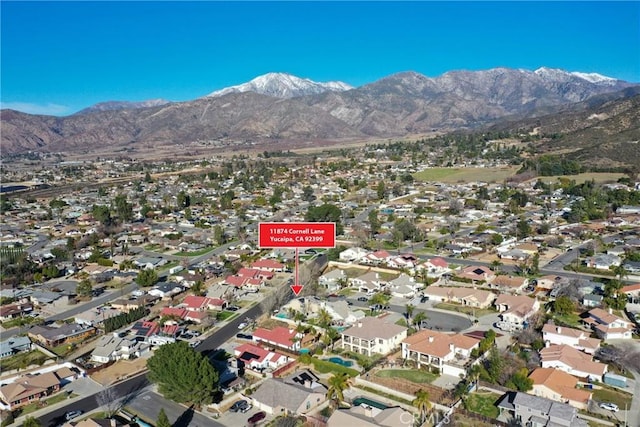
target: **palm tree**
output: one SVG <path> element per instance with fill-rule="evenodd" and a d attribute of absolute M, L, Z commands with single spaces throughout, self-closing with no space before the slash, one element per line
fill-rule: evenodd
<path fill-rule="evenodd" d="M 336 408 L 344 399 L 344 391 L 350 387 L 350 377 L 345 373 L 339 373 L 333 375 L 328 381 L 329 388 L 328 386 L 326 397 L 331 400 L 336 404 Z"/>
<path fill-rule="evenodd" d="M 503 264 L 500 260 L 496 259 L 497 260 L 493 260 L 490 265 L 491 265 L 492 269 L 497 273 L 500 272 L 500 268 Z"/>
<path fill-rule="evenodd" d="M 335 340 L 340 337 L 340 333 L 335 329 L 331 327 L 330 327 L 326 329 L 324 334 L 322 338 L 323 343 L 327 346 L 331 345 L 331 351 L 333 351 L 334 347 Z"/>
<path fill-rule="evenodd" d="M 332 319 L 331 315 L 330 314 L 325 308 L 321 308 L 318 313 L 317 317 L 319 326 L 320 326 L 325 329 L 326 329 L 331 325 Z"/>
<path fill-rule="evenodd" d="M 415 396 L 417 397 L 412 401 L 412 405 L 418 409 L 420 414 L 420 425 L 424 424 L 427 415 L 432 406 L 432 405 L 429 399 L 429 393 L 422 389 L 421 389 L 416 392 Z"/>
<path fill-rule="evenodd" d="M 429 317 L 422 311 L 421 311 L 417 313 L 413 319 L 413 324 L 418 327 L 416 328 L 419 330 L 421 329 L 421 325 L 423 321 L 427 320 Z"/>
<path fill-rule="evenodd" d="M 406 304 L 405 308 L 405 312 L 407 320 L 407 325 L 411 325 L 411 318 L 412 318 L 415 307 L 414 305 L 410 304 Z"/>
<path fill-rule="evenodd" d="M 192 285 L 190 289 L 194 295 L 199 296 L 205 295 L 204 294 L 206 289 L 203 281 L 199 280 Z"/>

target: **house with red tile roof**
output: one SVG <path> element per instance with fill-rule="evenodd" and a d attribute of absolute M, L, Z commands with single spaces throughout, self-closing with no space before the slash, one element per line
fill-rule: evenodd
<path fill-rule="evenodd" d="M 424 329 L 403 340 L 401 345 L 402 353 L 402 357 L 407 360 L 415 361 L 418 367 L 425 366 L 431 368 L 437 368 L 440 373 L 450 375 L 457 376 L 466 374 L 464 363 L 470 358 L 472 350 L 478 348 L 480 341 L 479 339 L 460 334 L 446 334 L 426 329 Z"/>
<path fill-rule="evenodd" d="M 286 266 L 279 262 L 272 259 L 262 259 L 254 262 L 250 267 L 254 269 L 264 270 L 272 272 L 283 272 Z"/>
<path fill-rule="evenodd" d="M 576 377 L 602 381 L 602 377 L 607 371 L 607 365 L 599 362 L 593 361 L 591 356 L 567 345 L 549 345 L 539 351 L 541 362 L 543 368 L 551 368 L 558 369 Z"/>
<path fill-rule="evenodd" d="M 259 269 L 253 268 L 249 268 L 241 267 L 238 272 L 237 275 L 242 277 L 266 280 L 270 280 L 274 277 L 274 273 L 270 271 Z"/>
<path fill-rule="evenodd" d="M 227 304 L 227 301 L 217 298 L 212 298 L 200 296 L 190 295 L 183 300 L 182 306 L 187 310 L 192 311 L 220 310 L 225 308 Z"/>
<path fill-rule="evenodd" d="M 577 389 L 578 379 L 571 375 L 560 370 L 549 368 L 537 368 L 528 376 L 533 382 L 533 389 L 529 392 L 531 394 L 564 403 L 567 403 L 579 409 L 586 410 L 589 402 L 592 398 L 592 393 L 585 389 Z"/>
<path fill-rule="evenodd" d="M 272 351 L 267 350 L 258 346 L 248 343 L 246 343 L 239 346 L 234 349 L 234 354 L 236 358 L 243 361 L 247 367 L 254 370 L 269 369 L 276 369 L 289 361 L 289 358 L 285 355 Z"/>
<path fill-rule="evenodd" d="M 261 342 L 268 346 L 270 345 L 282 348 L 294 352 L 300 350 L 300 339 L 304 336 L 300 333 L 297 333 L 294 329 L 290 329 L 285 327 L 277 327 L 271 330 L 263 328 L 257 328 L 253 334 L 254 340 Z"/>

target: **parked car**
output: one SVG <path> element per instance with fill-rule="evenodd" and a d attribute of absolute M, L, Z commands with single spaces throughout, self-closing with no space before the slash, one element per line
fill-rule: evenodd
<path fill-rule="evenodd" d="M 248 418 L 248 423 L 251 424 L 255 424 L 262 420 L 266 417 L 266 413 L 263 411 L 261 411 Z"/>
<path fill-rule="evenodd" d="M 78 417 L 83 414 L 83 411 L 81 410 L 73 410 L 75 411 L 70 411 L 66 412 L 65 417 L 66 420 L 69 421 L 73 419 Z"/>
<path fill-rule="evenodd" d="M 228 311 L 234 311 L 234 312 L 239 310 L 239 307 L 235 306 L 229 306 L 225 309 Z"/>
<path fill-rule="evenodd" d="M 247 323 L 243 322 L 238 325 L 238 329 L 241 330 L 247 327 L 248 326 Z"/>
<path fill-rule="evenodd" d="M 600 408 L 608 410 L 615 412 L 617 412 L 619 409 L 617 405 L 613 403 L 607 402 L 603 402 L 599 404 Z"/>
<path fill-rule="evenodd" d="M 238 333 L 236 336 L 237 338 L 242 339 L 252 340 L 253 338 L 253 336 L 249 334 Z"/>
<path fill-rule="evenodd" d="M 203 342 L 201 341 L 194 341 L 190 343 L 189 342 L 189 346 L 192 348 L 194 348 L 198 346 Z"/>
<path fill-rule="evenodd" d="M 427 296 L 422 296 L 420 302 L 423 303 L 424 303 L 429 300 L 429 297 Z"/>
<path fill-rule="evenodd" d="M 249 404 L 247 400 L 241 400 L 237 401 L 231 406 L 230 411 L 235 412 L 240 412 L 245 413 L 249 411 L 252 407 L 253 406 Z"/>
<path fill-rule="evenodd" d="M 367 302 L 368 300 L 368 298 L 363 296 L 362 297 L 358 297 L 357 300 L 361 302 Z"/>

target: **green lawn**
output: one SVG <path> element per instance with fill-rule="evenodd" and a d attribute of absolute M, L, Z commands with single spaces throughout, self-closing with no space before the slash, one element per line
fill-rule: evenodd
<path fill-rule="evenodd" d="M 465 403 L 465 409 L 491 418 L 496 418 L 499 414 L 499 409 L 495 406 L 495 402 L 501 397 L 499 394 L 488 392 L 476 392 L 469 395 Z"/>
<path fill-rule="evenodd" d="M 341 289 L 338 293 L 338 295 L 350 296 L 357 292 L 357 290 L 353 288 L 343 288 L 345 289 Z"/>
<path fill-rule="evenodd" d="M 238 314 L 237 312 L 227 311 L 221 311 L 223 312 L 218 312 L 216 315 L 216 320 L 221 321 L 228 320 L 234 317 Z"/>
<path fill-rule="evenodd" d="M 514 175 L 519 168 L 511 166 L 509 167 L 481 168 L 429 168 L 414 174 L 413 175 L 416 180 L 423 181 L 434 181 L 450 183 L 465 182 L 487 181 L 492 182 L 501 182 Z"/>
<path fill-rule="evenodd" d="M 175 256 L 190 257 L 200 256 L 208 253 L 215 249 L 215 247 L 213 246 L 209 246 L 205 248 L 197 251 L 187 252 L 178 252 L 174 253 Z"/>
<path fill-rule="evenodd" d="M 607 388 L 600 389 L 593 389 L 593 399 L 599 402 L 610 402 L 615 404 L 622 410 L 624 410 L 625 406 L 629 407 L 631 406 L 632 396 L 631 394 L 625 393 L 620 391 Z"/>
<path fill-rule="evenodd" d="M 15 369 L 23 369 L 32 364 L 41 365 L 50 358 L 44 354 L 39 351 L 35 350 L 26 353 L 22 353 L 3 359 L 0 365 L 0 371 L 3 372 Z"/>
<path fill-rule="evenodd" d="M 461 313 L 469 315 L 473 315 L 476 317 L 481 317 L 490 314 L 496 313 L 496 310 L 475 308 L 451 303 L 446 303 L 442 302 L 435 305 L 434 307 L 440 309 L 452 311 Z"/>
<path fill-rule="evenodd" d="M 561 315 L 555 313 L 553 317 L 557 324 L 562 324 L 567 326 L 576 328 L 580 328 L 581 324 L 581 319 L 578 314 L 573 313 L 565 314 Z"/>
<path fill-rule="evenodd" d="M 416 383 L 430 383 L 439 377 L 438 376 L 429 372 L 421 370 L 413 369 L 389 369 L 376 372 L 376 376 L 384 378 L 399 378 L 407 380 Z"/>
<path fill-rule="evenodd" d="M 179 265 L 181 263 L 178 261 L 170 261 L 170 262 L 166 264 L 159 269 L 160 272 L 166 271 L 174 267 Z"/>

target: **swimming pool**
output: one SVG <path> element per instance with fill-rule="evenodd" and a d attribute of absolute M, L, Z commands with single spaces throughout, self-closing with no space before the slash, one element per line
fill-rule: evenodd
<path fill-rule="evenodd" d="M 279 313 L 274 316 L 282 319 L 287 319 L 288 317 L 287 313 Z"/>
<path fill-rule="evenodd" d="M 339 364 L 346 367 L 351 367 L 353 364 L 353 362 L 348 360 L 345 360 L 339 357 L 332 357 L 324 360 L 327 360 L 333 363 Z"/>
<path fill-rule="evenodd" d="M 355 399 L 354 398 L 353 405 L 355 406 L 359 406 L 363 404 L 383 410 L 389 408 L 389 407 L 379 402 L 363 397 L 359 397 Z"/>

